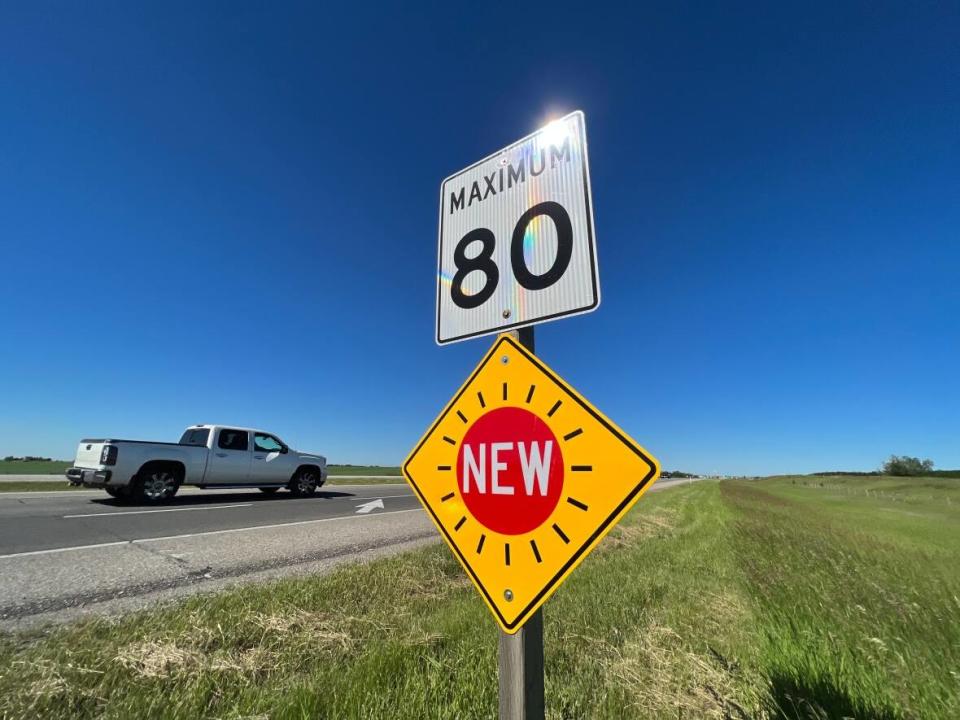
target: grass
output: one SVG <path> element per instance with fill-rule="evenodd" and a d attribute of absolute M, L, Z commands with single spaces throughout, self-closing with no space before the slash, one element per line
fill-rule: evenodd
<path fill-rule="evenodd" d="M 336 478 L 328 479 L 324 487 L 331 486 L 362 485 L 404 484 L 407 484 L 402 476 L 391 478 L 352 476 L 348 478 Z"/>
<path fill-rule="evenodd" d="M 72 466 L 72 461 L 6 461 L 0 460 L 0 475 L 11 474 L 36 475 L 42 475 L 46 474 L 55 475 L 63 475 L 67 468 Z"/>
<path fill-rule="evenodd" d="M 335 475 L 370 476 L 383 475 L 394 475 L 400 477 L 401 473 L 400 467 L 396 466 L 368 466 L 346 465 L 328 465 L 328 473 Z"/>
<path fill-rule="evenodd" d="M 960 483 L 941 479 L 806 478 L 698 483 L 648 495 L 545 606 L 546 686 L 549 718 L 776 718 L 945 719 L 960 717 Z M 491 618 L 446 548 L 438 545 L 315 578 L 293 579 L 190 599 L 166 609 L 37 632 L 0 635 L 0 718 L 305 718 L 468 718 L 497 716 L 496 631 Z"/>
<path fill-rule="evenodd" d="M 28 481 L 0 482 L 0 493 L 11 492 L 40 492 L 81 490 L 88 489 L 81 486 L 71 486 L 65 479 L 61 482 L 52 482 Z"/>

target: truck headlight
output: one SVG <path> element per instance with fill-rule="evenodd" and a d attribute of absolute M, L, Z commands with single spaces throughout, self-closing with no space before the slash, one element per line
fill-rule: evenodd
<path fill-rule="evenodd" d="M 111 466 L 116 464 L 118 453 L 118 447 L 111 445 L 105 445 L 102 449 L 100 461 L 102 465 L 106 465 Z"/>

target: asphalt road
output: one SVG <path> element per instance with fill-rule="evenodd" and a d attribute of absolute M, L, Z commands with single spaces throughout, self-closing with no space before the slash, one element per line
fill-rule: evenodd
<path fill-rule="evenodd" d="M 63 621 L 89 614 L 112 614 L 201 591 L 215 591 L 241 582 L 262 581 L 294 574 L 323 572 L 340 563 L 376 557 L 440 539 L 412 491 L 404 484 L 344 485 L 321 489 L 314 498 L 297 499 L 282 491 L 272 496 L 253 491 L 183 489 L 171 503 L 160 507 L 140 507 L 121 504 L 98 491 L 0 493 L 0 629 L 13 629 L 47 621 Z M 662 489 L 684 481 L 660 481 L 652 490 Z"/>
<path fill-rule="evenodd" d="M 323 488 L 312 498 L 298 499 L 283 491 L 268 496 L 255 488 L 251 491 L 199 491 L 186 488 L 169 503 L 159 507 L 129 506 L 114 500 L 101 491 L 69 491 L 37 497 L 36 493 L 0 493 L 0 560 L 13 555 L 113 543 L 147 541 L 151 539 L 271 525 L 284 526 L 293 523 L 356 515 L 358 507 L 370 500 L 383 499 L 384 508 L 370 511 L 380 513 L 419 508 L 419 503 L 406 485 L 361 485 Z"/>

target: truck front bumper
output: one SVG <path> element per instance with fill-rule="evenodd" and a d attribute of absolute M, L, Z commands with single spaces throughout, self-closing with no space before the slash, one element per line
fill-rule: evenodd
<path fill-rule="evenodd" d="M 66 476 L 71 485 L 83 485 L 88 487 L 101 488 L 106 487 L 110 482 L 112 471 L 108 470 L 97 470 L 86 468 L 81 468 L 73 467 L 66 470 Z"/>

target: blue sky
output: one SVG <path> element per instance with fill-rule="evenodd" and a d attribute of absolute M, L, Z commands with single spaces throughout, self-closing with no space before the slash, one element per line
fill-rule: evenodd
<path fill-rule="evenodd" d="M 488 338 L 440 348 L 433 343 L 438 188 L 441 179 L 567 111 L 582 108 L 587 118 L 603 303 L 597 313 L 540 326 L 537 353 L 670 468 L 731 474 L 875 468 L 890 452 L 931 457 L 939 467 L 960 467 L 960 193 L 960 10 L 956 4 L 676 4 L 471 5 L 322 7 L 317 4 L 162 4 L 5 3 L 0 12 L 0 237 L 4 260 L 0 298 L 0 454 L 71 455 L 84 435 L 175 439 L 187 423 L 224 422 L 269 427 L 294 445 L 342 462 L 398 464 L 489 346 Z"/>

